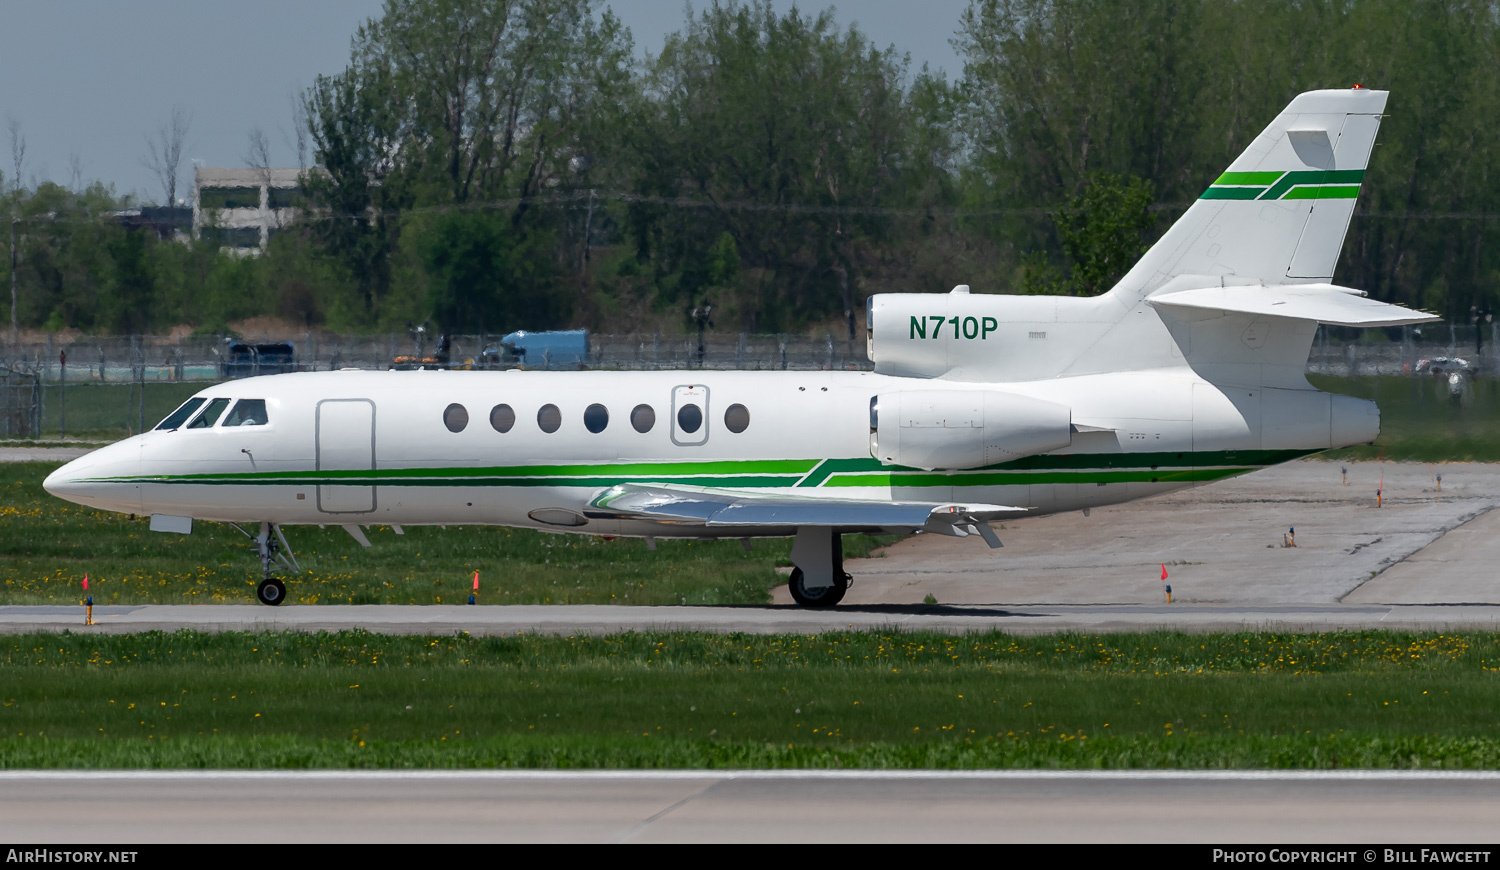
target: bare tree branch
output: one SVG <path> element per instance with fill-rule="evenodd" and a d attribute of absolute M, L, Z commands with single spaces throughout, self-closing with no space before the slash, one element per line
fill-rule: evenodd
<path fill-rule="evenodd" d="M 176 205 L 177 180 L 186 140 L 191 123 L 191 114 L 180 106 L 172 108 L 169 118 L 160 124 L 154 134 L 147 137 L 147 157 L 142 160 L 143 165 L 156 175 L 166 196 L 166 206 Z"/>
<path fill-rule="evenodd" d="M 19 190 L 22 183 L 23 169 L 26 147 L 26 140 L 19 121 L 13 118 L 8 118 L 8 129 L 12 154 L 13 172 L 12 186 L 15 190 Z"/>

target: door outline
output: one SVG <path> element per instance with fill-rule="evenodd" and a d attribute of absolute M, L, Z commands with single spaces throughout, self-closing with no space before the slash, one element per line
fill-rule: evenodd
<path fill-rule="evenodd" d="M 317 403 L 315 411 L 315 467 L 317 471 L 325 471 L 322 447 L 323 406 L 329 404 L 340 404 L 363 403 L 370 407 L 370 453 L 369 468 L 372 472 L 376 466 L 376 417 L 377 409 L 374 401 L 366 398 L 322 399 Z M 361 514 L 372 513 L 376 510 L 377 500 L 376 488 L 373 484 L 362 488 L 369 490 L 369 507 L 355 510 L 335 510 L 324 507 L 325 494 L 333 497 L 335 485 L 340 490 L 355 489 L 359 487 L 319 483 L 317 490 L 317 507 L 320 512 L 330 514 Z M 360 469 L 326 469 L 330 470 L 362 470 Z"/>
<path fill-rule="evenodd" d="M 708 441 L 710 422 L 709 388 L 705 385 L 691 384 L 673 386 L 669 426 L 670 439 L 676 446 L 700 446 Z M 697 400 L 695 393 L 701 391 L 701 407 L 703 415 L 703 421 L 699 431 L 695 433 L 683 433 L 678 424 L 678 412 L 681 405 L 698 403 L 694 401 L 679 401 L 684 399 Z M 679 438 L 680 433 L 688 437 Z"/>

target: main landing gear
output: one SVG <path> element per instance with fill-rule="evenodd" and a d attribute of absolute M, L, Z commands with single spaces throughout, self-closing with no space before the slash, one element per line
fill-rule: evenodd
<path fill-rule="evenodd" d="M 798 605 L 811 608 L 833 607 L 842 600 L 852 582 L 852 576 L 843 570 L 843 556 L 840 536 L 835 529 L 815 527 L 798 528 L 791 554 L 794 567 L 788 584 L 790 593 Z"/>
<path fill-rule="evenodd" d="M 286 598 L 286 589 L 283 580 L 270 576 L 277 562 L 295 573 L 300 573 L 300 567 L 279 526 L 269 522 L 260 522 L 258 534 L 252 535 L 238 524 L 230 523 L 240 532 L 253 540 L 261 565 L 263 578 L 256 590 L 257 599 L 263 604 L 273 606 L 281 604 Z"/>

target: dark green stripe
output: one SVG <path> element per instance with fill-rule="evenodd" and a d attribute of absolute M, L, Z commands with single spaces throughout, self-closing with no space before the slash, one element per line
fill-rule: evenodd
<path fill-rule="evenodd" d="M 1210 187 L 1201 195 L 1199 199 L 1216 200 L 1253 200 L 1258 198 L 1266 188 L 1246 187 Z"/>
<path fill-rule="evenodd" d="M 833 474 L 837 472 L 864 471 L 888 467 L 883 465 L 873 458 L 853 458 L 851 459 L 830 459 L 825 461 L 812 471 L 804 481 L 797 483 L 798 487 L 814 487 L 819 486 Z"/>

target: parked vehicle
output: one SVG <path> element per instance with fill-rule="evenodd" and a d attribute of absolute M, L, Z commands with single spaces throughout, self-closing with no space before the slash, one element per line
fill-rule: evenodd
<path fill-rule="evenodd" d="M 502 337 L 498 346 L 486 348 L 482 355 L 485 366 L 503 367 L 518 366 L 529 368 L 556 369 L 560 368 L 579 369 L 586 367 L 588 352 L 588 331 L 583 329 L 574 330 L 537 332 L 517 331 Z"/>
<path fill-rule="evenodd" d="M 294 359 L 294 346 L 289 342 L 255 343 L 229 341 L 219 359 L 219 377 L 231 379 L 269 374 L 286 373 L 296 371 Z"/>

